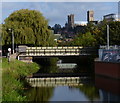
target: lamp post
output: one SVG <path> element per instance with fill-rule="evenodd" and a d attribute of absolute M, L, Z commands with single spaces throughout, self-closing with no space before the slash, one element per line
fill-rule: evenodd
<path fill-rule="evenodd" d="M 107 25 L 107 49 L 111 48 L 109 46 L 109 25 Z"/>
<path fill-rule="evenodd" d="M 12 33 L 12 52 L 14 55 L 14 34 L 13 29 L 9 29 Z"/>

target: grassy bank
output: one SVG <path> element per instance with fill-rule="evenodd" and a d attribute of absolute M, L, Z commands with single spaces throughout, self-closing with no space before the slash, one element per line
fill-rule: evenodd
<path fill-rule="evenodd" d="M 40 67 L 39 68 L 38 64 L 34 63 L 30 63 L 30 64 L 22 62 L 17 60 L 9 62 L 8 61 L 6 58 L 2 58 L 2 94 L 3 98 L 2 96 L 2 101 L 25 101 L 26 99 L 26 97 L 24 95 L 25 84 L 25 80 L 24 80 L 26 76 L 31 75 L 31 74 L 36 72 L 38 71 Z"/>

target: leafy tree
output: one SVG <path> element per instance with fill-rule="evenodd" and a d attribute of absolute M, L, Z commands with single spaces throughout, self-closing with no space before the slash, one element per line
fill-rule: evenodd
<path fill-rule="evenodd" d="M 113 45 L 120 45 L 120 22 L 116 21 L 118 22 L 111 22 L 109 25 L 110 31 L 110 35 L 109 33 L 110 37 L 110 44 Z"/>
<path fill-rule="evenodd" d="M 107 25 L 109 25 L 109 29 L 110 41 L 110 45 L 119 45 L 120 43 L 120 22 L 118 21 L 112 21 L 108 22 L 105 20 L 101 21 L 98 25 L 91 24 L 91 23 L 87 25 L 86 30 L 86 32 L 90 32 L 93 36 L 94 34 L 94 36 L 96 40 L 96 44 L 97 46 L 102 45 L 106 45 L 107 41 Z"/>
<path fill-rule="evenodd" d="M 13 30 L 14 31 L 15 43 L 16 44 L 32 44 L 36 46 L 53 46 L 55 43 L 53 39 L 54 39 L 51 32 L 48 28 L 48 21 L 44 18 L 46 17 L 43 17 L 42 13 L 39 13 L 41 12 L 34 10 L 22 9 L 17 11 L 16 11 L 12 13 L 9 17 L 5 19 L 5 23 L 1 26 L 3 27 L 2 30 L 2 35 L 3 41 L 2 39 L 2 44 L 5 45 L 9 44 L 10 45 L 12 40 L 11 39 L 11 31 L 9 31 L 9 28 Z"/>
<path fill-rule="evenodd" d="M 54 29 L 54 33 L 57 34 L 61 29 L 61 25 L 59 24 L 55 24 L 53 28 Z"/>
<path fill-rule="evenodd" d="M 88 46 L 95 46 L 96 40 L 93 34 L 92 36 L 90 32 L 87 32 L 87 33 L 77 36 L 72 43 L 74 45 Z"/>
<path fill-rule="evenodd" d="M 98 25 L 98 29 L 101 31 L 97 34 L 96 33 L 96 38 L 98 42 L 99 40 L 98 44 L 101 45 L 106 45 L 107 39 L 107 25 L 109 25 L 109 29 L 110 41 L 110 45 L 119 45 L 120 43 L 120 22 L 118 21 L 113 21 L 109 22 L 103 21 Z"/>

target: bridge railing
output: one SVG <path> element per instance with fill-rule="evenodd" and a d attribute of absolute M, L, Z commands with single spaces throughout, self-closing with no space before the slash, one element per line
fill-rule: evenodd
<path fill-rule="evenodd" d="M 20 46 L 19 48 L 19 52 L 21 55 L 28 56 L 63 56 L 67 55 L 65 56 L 70 55 L 74 55 L 72 56 L 77 55 L 90 55 L 96 52 L 95 51 L 93 48 L 84 48 L 80 46 L 76 46 L 75 48 L 75 46 L 67 47 L 68 46 L 64 47 L 34 47 Z"/>
<path fill-rule="evenodd" d="M 26 55 L 79 55 L 79 49 L 58 49 L 50 50 L 46 49 L 42 50 L 33 50 L 29 49 L 31 50 L 26 50 Z"/>
<path fill-rule="evenodd" d="M 84 47 L 81 46 L 67 46 L 63 47 L 26 47 L 27 50 L 31 49 L 29 50 L 35 50 L 48 49 L 48 50 L 55 49 L 80 49 Z"/>

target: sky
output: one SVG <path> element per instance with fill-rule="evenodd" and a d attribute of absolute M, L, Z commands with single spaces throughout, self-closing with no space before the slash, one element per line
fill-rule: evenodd
<path fill-rule="evenodd" d="M 67 15 L 72 14 L 74 14 L 74 17 L 75 21 L 87 21 L 87 11 L 89 10 L 93 10 L 94 12 L 94 16 L 95 20 L 102 20 L 104 15 L 111 14 L 109 13 L 113 13 L 117 14 L 118 12 L 118 2 L 32 2 L 34 1 L 28 2 L 10 2 L 4 1 L 6 2 L 2 2 L 2 23 L 4 23 L 4 19 L 6 18 L 12 13 L 17 10 L 24 9 L 37 10 L 41 12 L 46 19 L 48 19 L 49 22 L 48 22 L 50 26 L 54 26 L 56 24 L 61 24 L 59 25 L 64 26 L 67 21 Z"/>

